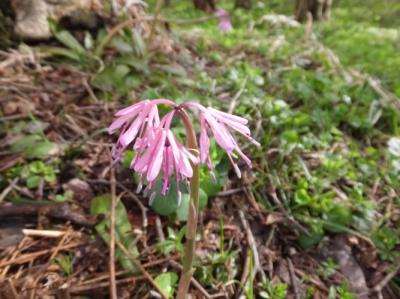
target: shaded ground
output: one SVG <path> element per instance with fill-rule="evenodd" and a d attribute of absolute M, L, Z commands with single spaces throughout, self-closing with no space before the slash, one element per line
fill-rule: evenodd
<path fill-rule="evenodd" d="M 263 144 L 260 149 L 241 143 L 254 162 L 254 170 L 244 169 L 243 179 L 236 179 L 223 152 L 214 147 L 212 154 L 219 176 L 218 185 L 212 185 L 206 170 L 202 174 L 203 203 L 195 278 L 191 293 L 197 298 L 239 298 L 241 294 L 249 298 L 296 298 L 296 294 L 308 298 L 361 298 L 370 295 L 396 299 L 400 293 L 397 274 L 399 262 L 399 148 L 388 146 L 388 141 L 399 135 L 399 106 L 395 79 L 399 70 L 391 67 L 387 77 L 379 77 L 387 68 L 373 63 L 376 56 L 358 60 L 368 67 L 362 67 L 339 50 L 339 57 L 319 39 L 330 45 L 344 38 L 335 28 L 343 28 L 339 10 L 333 11 L 337 19 L 308 30 L 306 26 L 292 27 L 286 23 L 273 24 L 262 16 L 271 13 L 271 8 L 257 4 L 252 11 L 234 11 L 233 16 L 234 31 L 228 34 L 217 32 L 216 20 L 182 25 L 171 22 L 171 32 L 158 32 L 150 48 L 138 33 L 127 29 L 106 38 L 100 33 L 98 39 L 79 33 L 77 41 L 64 30 L 55 33 L 60 43 L 44 47 L 21 47 L 18 52 L 3 53 L 0 64 L 1 144 L 0 162 L 1 178 L 0 274 L 2 298 L 14 298 L 16 293 L 31 298 L 54 295 L 58 298 L 81 295 L 91 298 L 109 298 L 108 215 L 111 197 L 121 198 L 117 208 L 117 238 L 123 244 L 116 249 L 118 294 L 122 298 L 142 298 L 156 296 L 152 282 L 143 274 L 150 274 L 164 290 L 174 289 L 182 255 L 184 208 L 176 209 L 174 197 L 156 199 L 154 206 L 149 209 L 146 197 L 134 193 L 136 182 L 128 168 L 132 153 L 128 153 L 122 164 L 113 170 L 110 163 L 110 148 L 116 137 L 108 136 L 105 130 L 117 109 L 139 99 L 165 97 L 179 101 L 195 99 L 226 111 L 230 110 L 249 119 L 253 135 Z M 162 15 L 173 20 L 203 16 L 184 3 L 163 9 Z M 385 60 L 396 61 L 394 46 L 389 45 L 385 35 L 378 33 L 382 40 L 373 50 L 378 52 L 385 51 Z M 140 261 L 146 272 L 139 271 L 135 261 Z M 60 235 L 50 236 L 47 230 L 56 230 Z M 21 228 L 37 229 L 23 232 Z"/>

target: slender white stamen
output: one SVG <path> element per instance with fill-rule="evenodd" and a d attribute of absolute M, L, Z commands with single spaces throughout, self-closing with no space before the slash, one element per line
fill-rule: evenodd
<path fill-rule="evenodd" d="M 241 171 L 237 165 L 238 164 L 233 164 L 235 172 L 236 172 L 236 174 L 240 180 L 241 177 Z"/>
<path fill-rule="evenodd" d="M 181 205 L 182 199 L 182 195 L 181 191 L 178 191 L 177 194 L 177 206 L 179 207 Z"/>
<path fill-rule="evenodd" d="M 149 200 L 149 206 L 153 206 L 152 205 L 156 197 L 156 192 L 153 192 L 150 197 Z"/>
<path fill-rule="evenodd" d="M 148 184 L 144 190 L 143 192 L 143 196 L 146 197 L 147 197 L 148 193 L 149 192 L 151 188 L 151 184 Z"/>
<path fill-rule="evenodd" d="M 140 176 L 139 182 L 137 186 L 136 192 L 137 194 L 140 193 L 141 189 L 142 191 L 143 185 L 142 180 L 142 176 Z"/>

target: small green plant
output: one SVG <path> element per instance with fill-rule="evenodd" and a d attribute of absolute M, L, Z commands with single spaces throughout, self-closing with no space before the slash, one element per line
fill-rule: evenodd
<path fill-rule="evenodd" d="M 209 254 L 204 261 L 196 267 L 195 275 L 203 284 L 214 286 L 222 282 L 227 282 L 233 278 L 237 272 L 236 259 L 238 252 L 231 249 L 232 245 L 233 245 L 231 241 L 228 245 L 228 248 L 225 248 L 224 226 L 223 218 L 220 219 L 219 251 Z"/>
<path fill-rule="evenodd" d="M 73 256 L 70 252 L 69 254 L 63 254 L 55 258 L 56 263 L 57 262 L 64 272 L 66 276 L 68 276 L 73 273 L 73 266 L 72 262 Z"/>
<path fill-rule="evenodd" d="M 270 280 L 266 280 L 258 284 L 260 289 L 259 295 L 260 297 L 266 299 L 285 299 L 286 297 L 287 292 L 288 288 L 288 285 L 284 283 L 274 283 Z"/>
<path fill-rule="evenodd" d="M 185 227 L 181 228 L 181 229 L 178 234 L 170 227 L 167 228 L 168 235 L 166 240 L 159 243 L 158 242 L 157 248 L 165 255 L 169 255 L 172 251 L 176 251 L 181 257 L 183 255 L 184 249 L 183 237 L 185 236 L 185 231 L 186 231 Z"/>
<path fill-rule="evenodd" d="M 46 165 L 43 161 L 33 161 L 23 169 L 21 173 L 21 177 L 25 179 L 26 186 L 31 189 L 37 188 L 41 183 L 42 181 L 50 184 L 54 184 L 57 179 L 56 175 L 59 171 L 59 170 L 50 165 Z"/>
<path fill-rule="evenodd" d="M 327 279 L 335 273 L 338 267 L 336 263 L 330 258 L 323 262 L 322 263 L 320 267 L 317 271 L 318 275 L 322 277 L 324 278 L 322 279 Z"/>
<path fill-rule="evenodd" d="M 56 195 L 54 200 L 58 202 L 65 202 L 73 198 L 73 192 L 70 190 L 67 191 L 61 194 L 58 194 Z"/>
<path fill-rule="evenodd" d="M 329 290 L 328 299 L 334 299 L 338 298 L 343 299 L 353 299 L 357 298 L 355 294 L 349 291 L 349 284 L 346 280 L 342 285 L 343 286 L 331 286 Z"/>
<path fill-rule="evenodd" d="M 400 244 L 400 240 L 399 233 L 395 230 L 391 228 L 387 227 L 384 227 L 380 228 L 373 234 L 372 239 L 382 258 L 386 260 L 390 260 L 393 259 L 393 251 L 398 244 Z"/>
<path fill-rule="evenodd" d="M 178 280 L 178 276 L 176 273 L 172 272 L 168 272 L 158 275 L 155 279 L 155 281 L 160 288 L 163 292 L 168 298 L 173 298 L 177 284 Z"/>

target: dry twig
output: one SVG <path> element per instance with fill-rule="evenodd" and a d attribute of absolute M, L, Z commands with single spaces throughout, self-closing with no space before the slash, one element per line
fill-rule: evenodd
<path fill-rule="evenodd" d="M 142 273 L 148 280 L 153 286 L 161 295 L 164 299 L 168 299 L 168 298 L 161 289 L 151 276 L 145 269 L 132 255 L 119 240 L 115 239 L 116 243 L 126 256 Z"/>
<path fill-rule="evenodd" d="M 239 217 L 246 234 L 248 245 L 251 248 L 253 256 L 254 262 L 253 273 L 250 274 L 254 276 L 259 272 L 264 280 L 266 278 L 266 276 L 261 266 L 261 265 L 257 248 L 257 244 L 256 244 L 254 236 L 252 232 L 249 224 L 246 219 L 243 211 L 239 209 Z"/>
<path fill-rule="evenodd" d="M 213 298 L 212 297 L 201 285 L 193 276 L 191 279 L 191 283 L 202 293 L 205 298 L 209 299 Z M 175 261 L 173 260 L 172 259 L 169 263 L 171 266 L 182 271 L 183 267 Z"/>
<path fill-rule="evenodd" d="M 287 260 L 290 277 L 292 284 L 294 294 L 296 299 L 300 299 L 301 297 L 299 293 L 298 287 L 297 284 L 297 279 L 295 273 L 294 267 L 292 262 L 290 258 L 285 259 Z"/>
<path fill-rule="evenodd" d="M 62 236 L 66 234 L 68 232 L 66 231 L 47 230 L 29 229 L 22 229 L 23 234 L 27 236 L 36 237 L 40 237 L 57 238 Z"/>

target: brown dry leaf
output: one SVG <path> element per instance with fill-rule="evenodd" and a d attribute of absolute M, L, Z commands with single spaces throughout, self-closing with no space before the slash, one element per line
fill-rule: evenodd
<path fill-rule="evenodd" d="M 4 102 L 1 105 L 2 111 L 5 116 L 13 115 L 16 114 L 20 114 L 27 115 L 35 110 L 35 105 L 31 102 L 25 99 L 23 99 L 19 97 L 14 97 L 14 98 Z"/>
<path fill-rule="evenodd" d="M 271 212 L 273 213 L 269 213 L 265 218 L 263 222 L 263 224 L 268 225 L 276 224 L 277 223 L 281 223 L 285 222 L 286 217 L 281 213 L 277 212 Z"/>

